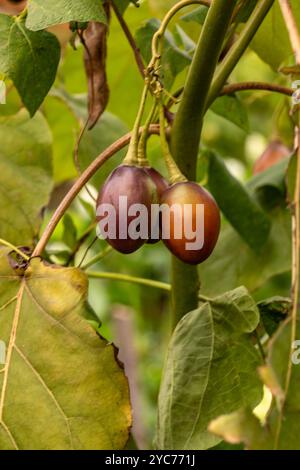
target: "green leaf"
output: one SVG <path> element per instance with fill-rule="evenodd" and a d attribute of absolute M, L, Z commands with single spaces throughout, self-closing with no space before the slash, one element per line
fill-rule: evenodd
<path fill-rule="evenodd" d="M 191 56 L 185 51 L 180 49 L 176 43 L 174 36 L 170 31 L 166 31 L 164 42 L 162 61 L 162 76 L 164 84 L 168 88 L 170 89 L 177 75 L 186 67 L 191 63 Z M 157 19 L 149 19 L 142 27 L 137 30 L 135 37 L 138 46 L 145 61 L 149 63 L 152 55 L 151 50 L 151 43 L 154 33 L 159 29 L 160 23 Z"/>
<path fill-rule="evenodd" d="M 127 381 L 123 370 L 116 359 L 114 347 L 98 335 L 81 316 L 87 313 L 86 299 L 88 284 L 86 276 L 77 268 L 62 268 L 52 265 L 47 265 L 39 259 L 33 259 L 21 277 L 13 268 L 8 258 L 8 249 L 2 249 L 0 256 L 0 275 L 2 279 L 0 290 L 1 301 L 0 338 L 6 345 L 6 362 L 0 377 L 0 449 L 64 450 L 75 449 L 121 449 L 126 445 L 131 420 Z"/>
<path fill-rule="evenodd" d="M 69 214 L 65 214 L 63 220 L 63 225 L 64 229 L 62 238 L 64 242 L 68 247 L 72 249 L 75 248 L 77 240 L 77 230 L 72 218 Z"/>
<path fill-rule="evenodd" d="M 67 0 L 30 0 L 28 7 L 28 15 L 26 21 L 27 28 L 33 31 L 44 29 L 52 25 L 66 23 L 72 21 L 84 22 L 91 21 L 96 21 L 106 23 L 107 19 L 103 7 L 102 3 L 98 0 L 73 0 L 71 2 Z"/>
<path fill-rule="evenodd" d="M 261 248 L 266 242 L 270 231 L 270 220 L 247 190 L 229 171 L 221 158 L 210 152 L 209 158 L 208 185 L 211 192 L 215 198 L 220 208 L 230 223 L 251 248 L 254 250 Z"/>
<path fill-rule="evenodd" d="M 159 395 L 159 406 L 156 445 L 158 449 L 207 449 L 221 441 L 206 430 L 210 421 L 222 414 L 231 412 L 244 405 L 255 406 L 261 397 L 262 387 L 256 371 L 261 359 L 248 334 L 254 331 L 259 321 L 259 315 L 255 303 L 245 288 L 241 287 L 219 297 L 184 316 L 177 326 L 170 342 Z"/>
<path fill-rule="evenodd" d="M 224 439 L 231 444 L 237 444 L 241 442 L 245 443 L 247 449 L 259 449 L 263 450 L 272 449 L 271 442 L 271 437 L 265 429 L 261 425 L 258 419 L 252 413 L 251 409 L 247 408 L 246 409 L 242 409 L 227 415 L 222 415 L 211 422 L 209 426 L 209 430 Z"/>
<path fill-rule="evenodd" d="M 262 172 L 255 175 L 247 184 L 248 189 L 262 206 L 266 208 L 272 208 L 280 203 L 285 202 L 286 194 L 286 173 L 289 163 L 289 159 L 286 158 Z"/>
<path fill-rule="evenodd" d="M 201 25 L 203 25 L 206 18 L 208 12 L 208 8 L 205 6 L 199 6 L 188 13 L 184 15 L 180 18 L 182 21 L 189 22 L 196 22 L 200 24 Z"/>
<path fill-rule="evenodd" d="M 34 238 L 37 234 L 41 223 L 41 210 L 47 204 L 52 187 L 52 137 L 46 121 L 40 113 L 36 114 L 34 118 L 30 119 L 28 114 L 24 109 L 14 116 L 0 118 L 0 139 L 1 143 L 0 156 L 1 171 L 0 176 L 0 216 L 1 220 L 0 237 L 18 245 L 32 245 Z"/>
<path fill-rule="evenodd" d="M 85 133 L 81 141 L 78 155 L 81 168 L 84 169 L 104 150 L 116 140 L 128 132 L 128 128 L 120 119 L 108 112 L 104 112 L 101 118 L 93 129 Z M 55 90 L 53 94 L 67 105 L 74 115 L 83 126 L 87 118 L 87 99 L 86 95 L 71 95 L 60 90 Z M 122 150 L 115 155 L 111 161 L 108 161 L 103 168 L 101 168 L 91 180 L 97 187 L 105 180 L 115 166 L 120 163 L 122 158 L 125 154 L 126 150 Z"/>
<path fill-rule="evenodd" d="M 293 54 L 287 29 L 284 21 L 279 3 L 275 1 L 270 11 L 255 36 L 251 44 L 251 46 L 264 62 L 270 65 L 273 69 L 277 71 L 279 67 L 291 58 L 293 58 Z M 291 0 L 290 2 L 295 16 L 296 22 L 300 23 L 300 4 L 298 0 Z"/>
<path fill-rule="evenodd" d="M 265 329 L 269 336 L 272 336 L 278 328 L 281 323 L 285 320 L 289 313 L 291 308 L 291 300 L 287 298 L 276 296 L 259 302 L 258 305 L 262 321 L 264 325 Z"/>
<path fill-rule="evenodd" d="M 24 104 L 32 116 L 37 110 L 43 101 L 54 81 L 60 57 L 60 46 L 58 41 L 53 34 L 46 32 L 40 32 L 34 33 L 26 28 L 24 21 L 17 17 L 13 17 L 5 15 L 0 15 L 0 71 L 11 78 L 19 93 Z"/>
<path fill-rule="evenodd" d="M 216 114 L 226 119 L 234 124 L 246 132 L 250 131 L 249 130 L 249 124 L 247 111 L 241 100 L 237 96 L 233 95 L 226 95 L 216 99 L 210 109 L 212 111 Z"/>
<path fill-rule="evenodd" d="M 248 246 L 232 228 L 228 226 L 222 230 L 220 239 L 213 254 L 206 262 L 202 264 L 200 270 L 202 292 L 208 295 L 215 295 L 233 288 L 237 285 L 244 285 L 252 292 L 259 288 L 267 281 L 274 276 L 290 271 L 291 265 L 291 224 L 290 213 L 288 209 L 277 208 L 270 213 L 270 218 L 272 223 L 270 235 L 266 244 L 261 252 L 256 252 L 249 248 Z M 227 273 L 221 277 L 220 273 Z"/>
<path fill-rule="evenodd" d="M 299 357 L 299 343 L 291 345 L 295 338 L 299 338 L 300 328 L 299 320 L 297 320 L 295 332 L 290 318 L 279 328 L 273 340 L 270 344 L 267 365 L 261 368 L 261 375 L 277 400 L 273 400 L 271 410 L 269 410 L 266 425 L 262 427 L 249 409 L 243 409 L 231 415 L 221 416 L 210 424 L 209 429 L 231 443 L 244 442 L 248 449 L 255 450 L 300 450 L 300 444 L 299 436 L 300 430 L 300 399 L 299 384 L 300 378 Z"/>

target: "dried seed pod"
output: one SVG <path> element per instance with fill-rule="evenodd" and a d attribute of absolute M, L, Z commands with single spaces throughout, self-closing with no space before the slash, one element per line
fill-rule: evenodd
<path fill-rule="evenodd" d="M 104 111 L 107 105 L 109 98 L 109 89 L 107 81 L 106 67 L 107 45 L 108 25 L 101 23 L 91 21 L 83 34 L 85 51 L 84 52 L 84 61 L 86 73 L 88 81 L 88 93 L 89 129 L 93 128 Z M 109 5 L 106 1 L 104 4 L 104 8 L 107 14 L 108 22 L 110 16 L 109 9 Z"/>

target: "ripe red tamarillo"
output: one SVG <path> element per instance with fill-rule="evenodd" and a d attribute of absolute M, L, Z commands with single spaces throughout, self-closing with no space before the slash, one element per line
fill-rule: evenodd
<path fill-rule="evenodd" d="M 102 228 L 101 232 L 109 230 L 115 225 L 115 233 L 108 232 L 105 237 L 110 245 L 119 252 L 126 254 L 133 253 L 138 249 L 146 242 L 150 232 L 151 222 L 151 205 L 157 202 L 157 192 L 156 187 L 152 180 L 143 167 L 131 165 L 119 165 L 110 175 L 100 190 L 97 201 L 97 221 L 100 222 L 108 218 L 108 204 L 115 210 L 115 221 L 108 227 L 107 225 Z M 148 229 L 146 234 L 139 233 L 138 212 L 135 212 L 136 204 L 145 206 Z"/>
<path fill-rule="evenodd" d="M 169 208 L 174 207 L 169 212 L 167 225 L 163 215 L 162 226 L 163 231 L 162 236 L 163 240 L 168 249 L 178 258 L 187 264 L 196 265 L 206 260 L 211 254 L 217 242 L 220 230 L 220 211 L 214 199 L 209 192 L 194 182 L 181 182 L 175 184 L 170 187 L 162 194 L 161 203 Z M 164 232 L 164 227 L 169 224 L 170 233 L 168 237 Z"/>

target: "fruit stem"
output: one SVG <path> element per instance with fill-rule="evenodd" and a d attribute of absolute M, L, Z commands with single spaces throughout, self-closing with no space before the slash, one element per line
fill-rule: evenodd
<path fill-rule="evenodd" d="M 157 106 L 157 101 L 155 100 L 151 110 L 144 125 L 144 127 L 138 143 L 138 149 L 137 153 L 138 163 L 141 166 L 148 166 L 149 164 L 146 154 L 147 142 L 149 134 L 149 128 L 154 118 L 156 112 Z"/>
<path fill-rule="evenodd" d="M 159 109 L 160 128 L 160 132 L 161 144 L 162 151 L 169 175 L 169 180 L 172 185 L 179 182 L 185 182 L 188 180 L 184 176 L 179 169 L 172 156 L 170 150 L 166 135 L 164 109 L 162 101 L 161 101 Z"/>
<path fill-rule="evenodd" d="M 129 146 L 128 151 L 123 161 L 123 164 L 128 165 L 138 165 L 138 151 L 139 135 L 139 131 L 141 123 L 145 108 L 148 92 L 148 84 L 146 83 L 143 90 L 140 104 L 137 116 L 134 125 L 132 132 L 132 135 Z"/>
<path fill-rule="evenodd" d="M 32 257 L 36 257 L 41 256 L 48 242 L 61 219 L 76 197 L 78 195 L 85 185 L 107 160 L 114 156 L 119 151 L 129 144 L 132 134 L 128 133 L 116 141 L 99 155 L 85 170 L 77 180 L 61 202 L 52 216 L 32 254 Z M 151 125 L 148 133 L 159 135 L 159 126 L 155 125 Z M 143 131 L 140 128 L 140 133 Z"/>

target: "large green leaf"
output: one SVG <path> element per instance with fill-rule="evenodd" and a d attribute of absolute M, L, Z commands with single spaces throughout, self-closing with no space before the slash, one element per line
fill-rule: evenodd
<path fill-rule="evenodd" d="M 171 87 L 177 75 L 189 65 L 191 61 L 191 56 L 185 51 L 179 48 L 172 33 L 170 31 L 166 31 L 164 42 L 164 46 L 162 60 L 162 78 L 164 83 L 167 88 Z M 137 30 L 135 37 L 143 57 L 148 64 L 152 56 L 151 47 L 151 42 L 153 36 L 160 26 L 160 22 L 155 19 L 149 19 L 142 27 Z"/>
<path fill-rule="evenodd" d="M 46 121 L 40 113 L 30 120 L 27 111 L 23 110 L 13 117 L 0 117 L 0 139 L 1 143 L 0 154 L 0 216 L 1 220 L 0 231 L 0 237 L 6 239 L 15 244 L 24 245 L 32 245 L 33 240 L 37 233 L 41 222 L 41 210 L 47 203 L 52 187 L 52 137 Z"/>
<path fill-rule="evenodd" d="M 28 13 L 26 24 L 27 28 L 36 31 L 43 29 L 56 24 L 66 23 L 72 21 L 86 22 L 87 21 L 96 21 L 106 23 L 107 19 L 101 2 L 98 0 L 73 0 L 71 2 L 68 0 L 29 0 Z"/>
<path fill-rule="evenodd" d="M 255 450 L 267 449 L 272 450 L 300 450 L 300 400 L 299 383 L 300 379 L 299 356 L 299 343 L 290 345 L 299 337 L 300 325 L 298 319 L 294 329 L 290 318 L 279 329 L 270 345 L 266 366 L 262 368 L 261 375 L 277 400 L 273 400 L 271 410 L 269 410 L 266 424 L 262 427 L 259 422 L 252 414 L 250 410 L 242 409 L 232 414 L 221 416 L 211 423 L 210 430 L 228 441 L 232 443 L 244 442 L 248 449 Z"/>
<path fill-rule="evenodd" d="M 224 214 L 231 224 L 246 242 L 253 250 L 258 250 L 266 243 L 270 230 L 270 222 L 267 215 L 256 202 L 246 187 L 241 184 L 229 171 L 221 158 L 210 152 L 209 155 L 208 185 L 210 190 L 214 196 Z"/>
<path fill-rule="evenodd" d="M 122 449 L 128 438 L 128 430 L 131 422 L 127 380 L 117 360 L 115 348 L 98 335 L 81 315 L 85 315 L 88 308 L 86 301 L 88 284 L 86 276 L 76 268 L 62 268 L 52 265 L 47 265 L 39 259 L 33 259 L 21 276 L 20 269 L 16 271 L 8 258 L 8 249 L 2 249 L 0 253 L 1 298 L 0 339 L 6 343 L 6 361 L 0 375 L 0 449 L 39 449 L 44 450 L 67 449 Z"/>
<path fill-rule="evenodd" d="M 251 44 L 252 47 L 257 54 L 276 71 L 279 67 L 293 57 L 288 33 L 282 14 L 280 6 L 278 1 L 275 1 L 270 11 L 255 36 Z M 300 4 L 298 0 L 291 0 L 290 2 L 297 22 L 300 22 Z"/>
<path fill-rule="evenodd" d="M 272 211 L 270 217 L 272 222 L 271 231 L 267 242 L 264 246 L 262 251 L 256 252 L 249 247 L 232 228 L 228 226 L 223 229 L 220 239 L 214 252 L 206 262 L 202 264 L 200 269 L 202 289 L 204 293 L 214 295 L 233 288 L 237 285 L 243 284 L 252 292 L 261 286 L 273 276 L 289 271 L 291 266 L 291 223 L 289 210 L 279 208 Z M 220 273 L 224 273 L 221 277 Z"/>
<path fill-rule="evenodd" d="M 58 41 L 54 35 L 43 31 L 34 33 L 26 28 L 24 20 L 17 17 L 13 17 L 5 15 L 0 15 L 0 71 L 12 79 L 24 103 L 32 116 L 35 113 L 43 101 L 55 79 L 57 69 L 60 57 L 60 46 Z"/>
<path fill-rule="evenodd" d="M 208 449 L 220 441 L 206 430 L 210 421 L 225 412 L 229 413 L 243 406 L 253 406 L 260 400 L 262 387 L 256 371 L 260 363 L 260 358 L 248 335 L 256 328 L 259 318 L 257 307 L 245 288 L 241 287 L 224 295 L 204 304 L 196 310 L 185 315 L 176 328 L 169 345 L 159 397 L 158 424 L 156 446 L 160 449 Z"/>
<path fill-rule="evenodd" d="M 210 108 L 215 114 L 217 114 L 231 122 L 246 132 L 250 131 L 249 130 L 249 124 L 247 110 L 240 99 L 234 95 L 227 95 L 217 98 Z"/>
<path fill-rule="evenodd" d="M 79 151 L 78 155 L 81 168 L 84 169 L 104 150 L 116 140 L 128 132 L 127 126 L 118 118 L 109 112 L 105 112 L 92 130 L 86 131 L 80 143 Z M 87 117 L 87 102 L 86 95 L 71 95 L 56 89 L 55 95 L 66 104 L 83 127 Z M 104 168 L 101 168 L 92 179 L 91 182 L 98 186 L 100 185 L 116 165 L 120 163 L 121 159 L 125 154 L 125 150 L 117 153 L 113 160 L 105 164 Z"/>

